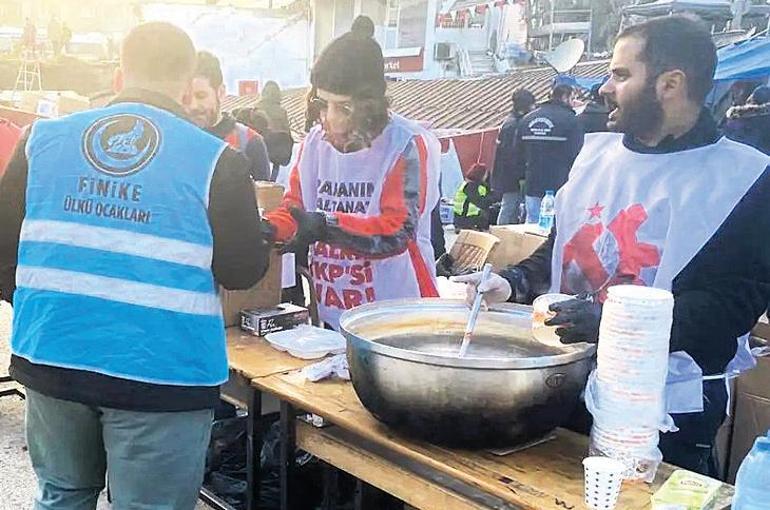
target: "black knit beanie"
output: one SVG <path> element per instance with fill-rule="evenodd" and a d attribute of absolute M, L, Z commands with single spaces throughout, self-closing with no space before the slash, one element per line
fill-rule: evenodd
<path fill-rule="evenodd" d="M 358 23 L 354 25 L 353 29 L 332 41 L 322 52 L 316 61 L 311 72 L 311 84 L 316 89 L 322 89 L 335 94 L 351 96 L 358 99 L 377 98 L 385 95 L 386 85 L 384 74 L 384 61 L 381 47 L 372 37 L 370 31 L 366 29 L 366 24 Z"/>

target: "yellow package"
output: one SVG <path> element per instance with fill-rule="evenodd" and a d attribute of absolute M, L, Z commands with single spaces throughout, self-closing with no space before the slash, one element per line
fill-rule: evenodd
<path fill-rule="evenodd" d="M 652 510 L 707 510 L 713 502 L 720 487 L 721 482 L 698 474 L 683 470 L 676 470 L 657 492 L 651 498 Z"/>

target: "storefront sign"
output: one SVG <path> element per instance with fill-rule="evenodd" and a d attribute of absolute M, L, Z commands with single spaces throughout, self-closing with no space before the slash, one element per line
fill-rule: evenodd
<path fill-rule="evenodd" d="M 418 55 L 400 56 L 385 56 L 384 60 L 385 70 L 386 73 L 395 73 L 418 72 L 423 70 L 424 66 L 424 52 L 421 50 Z"/>

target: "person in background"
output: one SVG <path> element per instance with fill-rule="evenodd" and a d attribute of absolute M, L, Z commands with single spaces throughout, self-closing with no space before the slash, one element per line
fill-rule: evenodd
<path fill-rule="evenodd" d="M 464 183 L 459 188 L 454 198 L 454 225 L 456 229 L 467 229 L 485 231 L 489 230 L 490 220 L 490 208 L 495 202 L 486 183 L 486 167 L 481 164 L 475 164 L 470 168 L 465 177 Z"/>
<path fill-rule="evenodd" d="M 527 223 L 536 223 L 539 217 L 540 203 L 547 190 L 556 192 L 566 181 L 571 167 L 583 144 L 583 135 L 571 105 L 575 95 L 574 89 L 569 85 L 559 84 L 552 89 L 551 99 L 521 119 L 517 133 L 515 151 L 521 151 L 522 162 L 524 166 L 526 184 L 525 199 Z"/>
<path fill-rule="evenodd" d="M 250 163 L 250 174 L 254 180 L 269 180 L 270 172 L 270 165 L 266 147 L 263 138 L 252 129 L 238 122 L 229 114 L 221 111 L 221 104 L 226 94 L 220 63 L 217 57 L 207 51 L 199 51 L 197 57 L 197 63 L 194 77 L 192 81 L 192 92 L 185 106 L 191 119 L 195 124 L 227 142 L 231 147 L 244 153 Z"/>
<path fill-rule="evenodd" d="M 590 95 L 590 99 L 581 113 L 576 117 L 584 134 L 598 132 L 604 132 L 608 131 L 607 122 L 608 122 L 609 110 L 603 97 L 600 92 L 602 84 L 596 84 L 591 88 Z"/>
<path fill-rule="evenodd" d="M 62 26 L 62 46 L 65 53 L 70 53 L 70 45 L 73 35 L 71 30 L 67 23 L 63 21 Z"/>
<path fill-rule="evenodd" d="M 770 155 L 770 86 L 760 86 L 755 89 L 749 97 L 745 105 L 732 107 L 727 112 L 727 121 L 724 129 L 726 136 L 736 141 L 752 146 L 766 154 Z"/>
<path fill-rule="evenodd" d="M 520 160 L 520 154 L 515 150 L 517 130 L 523 117 L 532 111 L 536 103 L 536 97 L 527 89 L 518 89 L 512 93 L 512 111 L 502 126 L 498 135 L 494 166 L 491 181 L 492 187 L 496 193 L 502 194 L 502 202 L 500 211 L 497 221 L 499 225 L 519 223 L 519 206 L 521 202 L 521 185 L 525 177 L 524 168 Z"/>
<path fill-rule="evenodd" d="M 354 29 L 331 42 L 320 54 L 311 71 L 311 89 L 308 95 L 308 124 L 312 127 L 303 142 L 289 178 L 289 186 L 281 207 L 266 216 L 274 228 L 276 241 L 289 243 L 288 249 L 306 252 L 310 244 L 310 263 L 321 321 L 336 329 L 343 311 L 367 303 L 388 299 L 437 296 L 434 268 L 434 256 L 430 238 L 431 214 L 439 199 L 440 143 L 428 130 L 390 111 L 388 107 L 382 50 L 368 32 Z"/>
<path fill-rule="evenodd" d="M 37 28 L 31 18 L 26 18 L 21 40 L 22 46 L 22 50 L 30 53 L 33 58 L 36 57 L 37 39 Z"/>
<path fill-rule="evenodd" d="M 50 510 L 94 510 L 107 478 L 114 509 L 193 510 L 203 478 L 214 407 L 219 401 L 219 386 L 228 380 L 228 364 L 219 288 L 248 289 L 266 272 L 270 245 L 265 241 L 245 157 L 187 120 L 181 103 L 190 90 L 197 55 L 188 34 L 168 23 L 147 23 L 134 27 L 124 39 L 114 85 L 118 96 L 107 106 L 48 120 L 37 120 L 16 151 L 0 184 L 0 297 L 13 305 L 11 376 L 26 387 L 26 434 L 28 449 L 39 487 L 34 508 Z"/>
<path fill-rule="evenodd" d="M 62 40 L 62 25 L 57 16 L 52 16 L 47 28 L 47 37 L 51 44 L 54 57 L 59 57 L 63 45 Z"/>
<path fill-rule="evenodd" d="M 272 167 L 270 174 L 270 180 L 275 181 L 281 166 L 285 166 L 290 163 L 294 142 L 292 137 L 287 113 L 281 104 L 282 96 L 281 89 L 275 81 L 268 81 L 263 88 L 261 98 L 256 108 L 256 112 L 266 116 L 268 123 L 267 128 L 264 133 L 267 149 Z"/>
<path fill-rule="evenodd" d="M 268 127 L 271 131 L 289 133 L 290 127 L 288 116 L 286 111 L 281 104 L 282 98 L 282 92 L 278 84 L 274 81 L 267 81 L 262 90 L 260 100 L 255 109 L 262 112 L 268 119 L 269 123 Z"/>
<path fill-rule="evenodd" d="M 547 241 L 531 257 L 492 276 L 480 289 L 488 301 L 530 302 L 534 297 L 547 291 L 590 296 L 550 306 L 555 315 L 549 322 L 564 343 L 598 341 L 602 308 L 609 286 L 625 284 L 642 285 L 671 291 L 674 300 L 666 392 L 666 411 L 680 430 L 661 434 L 659 446 L 665 462 L 714 477 L 719 476 L 714 451 L 715 437 L 729 409 L 726 378 L 754 366 L 748 347 L 748 335 L 770 301 L 770 244 L 764 234 L 770 230 L 770 157 L 753 148 L 722 136 L 704 103 L 712 85 L 718 56 L 708 27 L 686 16 L 669 16 L 630 26 L 618 36 L 610 66 L 610 77 L 600 90 L 610 106 L 609 127 L 614 133 L 590 133 L 567 181 L 556 197 L 556 226 Z M 478 274 L 467 277 L 471 298 L 480 278 Z"/>

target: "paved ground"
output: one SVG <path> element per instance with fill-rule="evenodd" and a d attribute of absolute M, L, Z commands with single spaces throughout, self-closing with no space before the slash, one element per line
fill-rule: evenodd
<path fill-rule="evenodd" d="M 36 489 L 36 482 L 26 450 L 24 436 L 24 404 L 21 399 L 14 397 L 2 397 L 0 401 L 0 510 L 27 510 L 32 509 L 32 503 Z M 9 356 L 9 339 L 11 311 L 7 303 L 1 303 L 0 308 L 0 374 L 6 374 Z M 103 495 L 98 506 L 98 510 L 108 510 L 110 506 Z M 199 503 L 195 510 L 205 510 L 209 508 L 206 504 Z"/>

